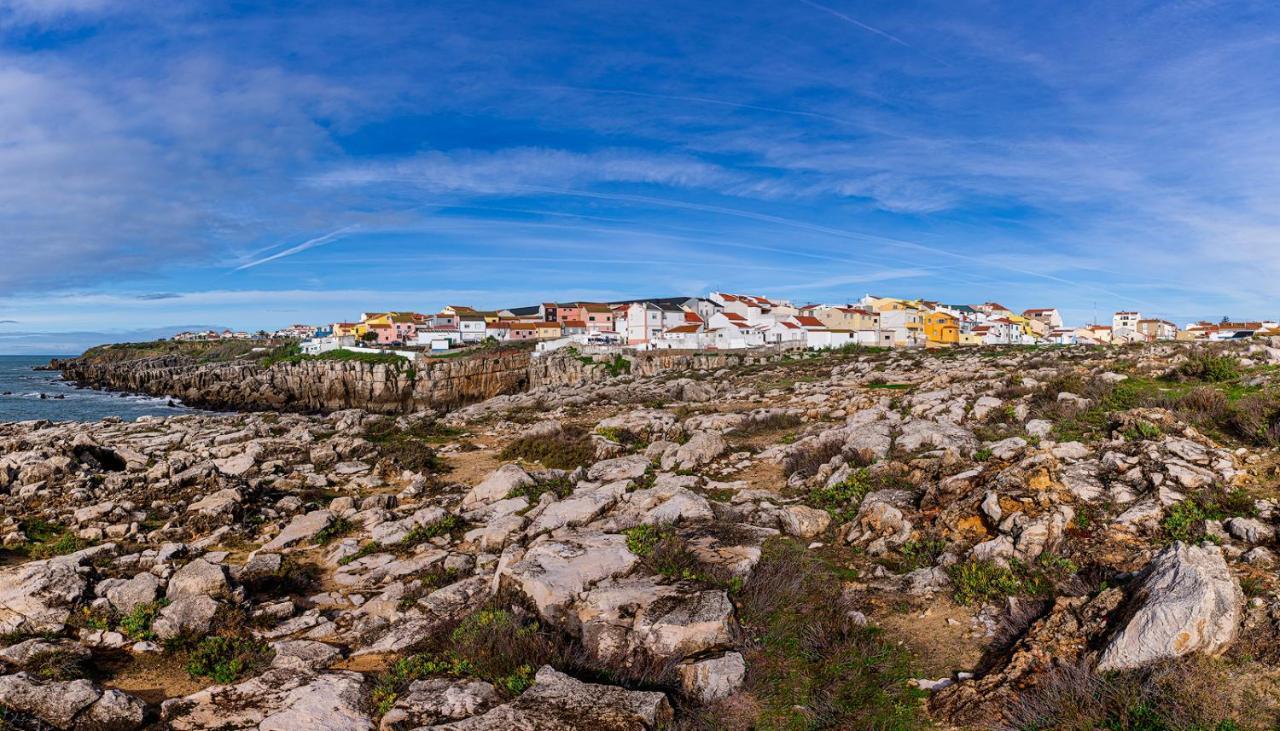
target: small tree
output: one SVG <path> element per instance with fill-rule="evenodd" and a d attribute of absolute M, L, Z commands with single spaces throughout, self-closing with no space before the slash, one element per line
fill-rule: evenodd
<path fill-rule="evenodd" d="M 376 342 L 378 338 L 378 334 L 373 331 L 367 331 L 360 336 L 360 341 L 368 343 L 372 343 Z"/>

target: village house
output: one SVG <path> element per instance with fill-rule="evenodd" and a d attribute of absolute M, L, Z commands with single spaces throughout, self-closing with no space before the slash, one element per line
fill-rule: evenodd
<path fill-rule="evenodd" d="M 1046 332 L 1063 328 L 1064 322 L 1058 309 L 1054 308 L 1031 308 L 1023 311 L 1022 316 L 1029 319 L 1044 324 L 1047 328 Z"/>
<path fill-rule="evenodd" d="M 803 307 L 800 314 L 815 317 L 830 329 L 856 331 L 874 331 L 880 329 L 880 318 L 879 314 L 865 308 L 849 306 L 819 305 Z"/>
<path fill-rule="evenodd" d="M 932 347 L 947 347 L 960 344 L 960 322 L 958 318 L 948 313 L 940 311 L 927 312 L 922 315 L 923 329 L 927 346 Z"/>
<path fill-rule="evenodd" d="M 924 332 L 923 313 L 915 306 L 904 303 L 897 303 L 892 308 L 877 312 L 880 316 L 881 330 L 891 332 L 893 347 L 919 347 L 924 345 L 926 341 Z"/>
<path fill-rule="evenodd" d="M 767 325 L 799 314 L 799 310 L 787 300 L 771 300 L 765 297 L 752 295 L 739 295 L 720 292 L 711 292 L 710 300 L 721 307 L 726 313 L 730 312 L 743 316 L 750 325 Z"/>
<path fill-rule="evenodd" d="M 1156 319 L 1143 319 L 1138 322 L 1137 331 L 1152 340 L 1176 340 L 1179 329 L 1176 324 L 1164 320 Z"/>
<path fill-rule="evenodd" d="M 539 340 L 548 340 L 560 338 L 563 334 L 563 329 L 560 323 L 556 322 L 541 322 L 534 323 L 535 333 L 535 338 Z"/>
<path fill-rule="evenodd" d="M 1138 323 L 1142 320 L 1141 313 L 1133 311 L 1122 311 L 1114 313 L 1113 318 L 1112 327 L 1113 335 L 1126 332 L 1138 332 Z"/>

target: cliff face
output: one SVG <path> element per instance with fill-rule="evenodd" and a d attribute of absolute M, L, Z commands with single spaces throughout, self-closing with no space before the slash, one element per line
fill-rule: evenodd
<path fill-rule="evenodd" d="M 512 351 L 448 359 L 418 359 L 411 367 L 348 361 L 319 360 L 278 364 L 265 368 L 252 362 L 202 363 L 180 354 L 123 361 L 85 357 L 52 363 L 69 380 L 89 387 L 173 397 L 192 407 L 215 409 L 326 412 L 355 408 L 388 415 L 426 409 L 450 409 L 504 394 L 520 393 L 530 388 L 575 386 L 605 380 L 621 373 L 646 378 L 666 371 L 711 370 L 773 359 L 778 356 L 666 352 L 641 354 L 627 358 L 629 365 L 611 367 L 607 362 L 594 362 L 570 352 L 534 357 L 529 353 Z"/>
<path fill-rule="evenodd" d="M 278 364 L 265 368 L 251 362 L 201 364 L 182 356 L 147 358 L 124 362 L 101 362 L 89 358 L 56 362 L 66 379 L 89 387 L 174 397 L 195 408 L 323 412 L 354 408 L 387 414 L 406 413 L 425 408 L 447 408 L 525 389 L 528 379 L 529 353 L 510 353 L 454 360 L 420 361 L 412 368 L 352 361 L 312 361 Z"/>

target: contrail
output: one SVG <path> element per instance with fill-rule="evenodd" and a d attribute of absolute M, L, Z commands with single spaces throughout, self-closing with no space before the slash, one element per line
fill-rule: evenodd
<path fill-rule="evenodd" d="M 876 34 L 893 42 L 908 48 L 915 48 L 908 43 L 884 31 L 857 20 L 857 19 L 826 6 L 820 4 L 811 0 L 798 0 L 809 6 L 827 13 L 867 31 Z"/>
<path fill-rule="evenodd" d="M 232 271 L 240 271 L 305 251 L 326 244 L 344 237 L 347 233 L 357 228 L 359 225 L 351 225 L 308 240 L 272 255 L 246 263 L 237 267 Z"/>

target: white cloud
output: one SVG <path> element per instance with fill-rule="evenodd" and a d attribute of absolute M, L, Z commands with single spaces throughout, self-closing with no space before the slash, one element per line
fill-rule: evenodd
<path fill-rule="evenodd" d="M 570 186 L 606 182 L 646 183 L 688 188 L 720 187 L 742 179 L 741 175 L 690 157 L 612 149 L 588 153 L 546 148 L 517 147 L 493 151 L 460 150 L 448 152 L 433 151 L 395 162 L 350 166 L 312 178 L 315 184 L 326 187 L 352 185 L 390 184 L 409 184 L 425 190 L 488 194 L 503 193 L 538 192 L 538 188 Z"/>

